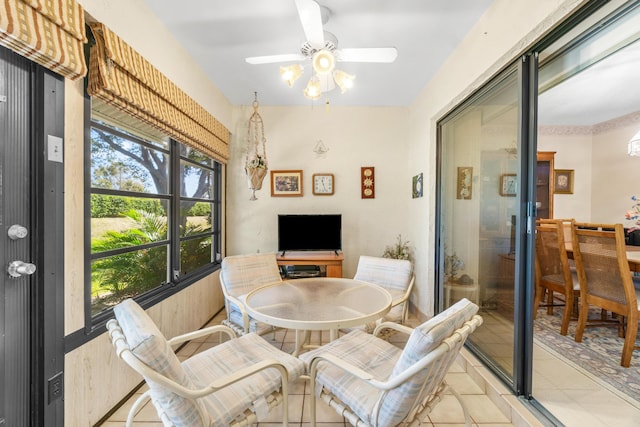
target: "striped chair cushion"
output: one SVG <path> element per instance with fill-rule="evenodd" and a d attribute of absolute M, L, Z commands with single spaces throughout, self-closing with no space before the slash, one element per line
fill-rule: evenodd
<path fill-rule="evenodd" d="M 396 376 L 411 366 L 440 345 L 444 339 L 450 336 L 455 330 L 459 328 L 479 310 L 477 305 L 464 298 L 441 313 L 422 324 L 413 330 L 398 361 L 392 372 L 391 377 Z M 396 425 L 407 416 L 426 381 L 429 386 L 425 388 L 424 392 L 430 393 L 437 387 L 447 372 L 436 372 L 437 378 L 427 378 L 428 371 L 423 370 L 399 387 L 390 391 L 380 403 L 381 407 L 378 426 Z"/>
<path fill-rule="evenodd" d="M 133 354 L 152 369 L 183 386 L 192 388 L 193 384 L 183 369 L 179 360 L 163 335 L 149 316 L 135 301 L 128 299 L 114 307 L 114 314 L 124 334 Z M 204 407 L 185 398 L 179 396 L 152 380 L 145 378 L 150 390 L 151 398 L 159 414 L 163 414 L 176 426 L 191 426 L 195 427 L 203 425 L 199 413 Z"/>
<path fill-rule="evenodd" d="M 355 330 L 317 349 L 304 353 L 299 356 L 308 366 L 313 357 L 318 354 L 331 354 L 368 372 L 372 373 L 376 378 L 383 379 L 388 378 L 400 355 L 402 350 L 386 341 L 375 337 L 360 330 Z M 340 400 L 348 405 L 355 414 L 372 426 L 371 415 L 381 393 L 373 387 L 340 369 L 323 361 L 319 366 L 315 393 L 318 397 L 323 387 Z"/>
<path fill-rule="evenodd" d="M 253 332 L 262 335 L 269 332 L 273 330 L 272 326 L 259 322 L 249 316 L 249 332 Z M 229 317 L 229 321 L 240 327 L 243 327 L 244 323 L 243 317 L 241 311 L 233 304 L 231 304 L 231 311 Z M 242 296 L 240 300 L 244 300 L 244 296 Z"/>
<path fill-rule="evenodd" d="M 412 265 L 410 261 L 406 260 L 366 256 L 360 256 L 356 273 L 354 279 L 376 284 L 380 285 L 389 291 L 395 299 L 399 296 L 404 295 L 410 282 L 412 274 Z"/>
<path fill-rule="evenodd" d="M 302 361 L 277 349 L 256 334 L 247 334 L 242 337 L 225 342 L 213 348 L 214 351 L 206 351 L 195 355 L 183 362 L 183 368 L 193 384 L 198 388 L 205 387 L 225 376 L 244 368 L 267 359 L 274 359 L 284 363 L 289 373 L 289 381 L 293 382 L 304 373 L 305 366 Z M 252 402 L 260 401 L 262 397 L 280 389 L 280 375 L 278 370 L 274 368 L 261 371 L 247 379 L 238 382 L 201 399 L 213 421 L 213 425 L 228 426 L 240 414 L 248 409 L 252 410 Z"/>
<path fill-rule="evenodd" d="M 367 256 L 360 256 L 356 272 L 354 279 L 376 284 L 385 288 L 391 294 L 393 302 L 403 297 L 410 283 L 412 276 L 412 265 L 410 261 L 406 260 Z M 402 304 L 394 307 L 384 317 L 383 321 L 391 321 L 398 322 L 402 319 L 403 308 Z"/>
<path fill-rule="evenodd" d="M 282 280 L 280 275 L 275 253 L 267 253 L 265 254 L 256 254 L 229 256 L 224 258 L 221 265 L 221 273 L 227 293 L 235 297 L 248 294 L 249 292 L 262 285 L 275 282 Z"/>

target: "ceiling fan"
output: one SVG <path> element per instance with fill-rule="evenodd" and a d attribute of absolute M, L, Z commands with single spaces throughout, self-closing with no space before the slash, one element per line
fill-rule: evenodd
<path fill-rule="evenodd" d="M 298 13 L 304 32 L 307 41 L 301 46 L 300 53 L 282 54 L 252 57 L 245 58 L 249 64 L 262 64 L 284 62 L 300 62 L 310 59 L 315 72 L 305 90 L 305 96 L 311 99 L 318 99 L 323 92 L 331 91 L 337 83 L 343 93 L 352 86 L 355 77 L 335 68 L 335 62 L 358 62 L 393 63 L 397 57 L 397 49 L 393 47 L 369 48 L 350 48 L 338 49 L 338 41 L 334 35 L 324 30 L 323 25 L 327 22 L 329 15 L 328 7 L 320 6 L 315 0 L 295 0 Z M 302 75 L 303 69 L 299 63 L 293 65 L 280 67 L 281 77 L 291 86 Z"/>

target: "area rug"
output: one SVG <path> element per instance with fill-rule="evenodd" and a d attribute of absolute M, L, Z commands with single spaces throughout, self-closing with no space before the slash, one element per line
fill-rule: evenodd
<path fill-rule="evenodd" d="M 585 329 L 582 342 L 578 343 L 574 340 L 577 321 L 572 319 L 569 326 L 568 334 L 564 336 L 560 335 L 562 308 L 556 308 L 553 315 L 546 315 L 546 309 L 540 309 L 537 318 L 534 323 L 534 338 L 537 343 L 557 356 L 562 358 L 587 375 L 593 378 L 605 387 L 640 409 L 640 350 L 634 350 L 630 366 L 626 368 L 620 366 L 620 361 L 623 344 L 623 339 L 618 337 L 617 327 L 603 326 L 589 326 Z M 600 315 L 599 309 L 591 309 L 589 318 L 599 319 Z M 638 338 L 635 345 L 640 345 Z"/>

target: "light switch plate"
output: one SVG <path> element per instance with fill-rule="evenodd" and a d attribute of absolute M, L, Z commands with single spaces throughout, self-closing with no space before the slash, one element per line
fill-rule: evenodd
<path fill-rule="evenodd" d="M 63 163 L 63 139 L 61 138 L 50 135 L 48 135 L 48 139 L 47 141 L 48 145 L 47 149 L 48 155 L 48 160 L 56 162 Z"/>

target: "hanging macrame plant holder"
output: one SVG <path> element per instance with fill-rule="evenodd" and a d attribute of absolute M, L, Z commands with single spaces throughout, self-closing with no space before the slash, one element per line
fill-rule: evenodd
<path fill-rule="evenodd" d="M 245 170 L 247 177 L 249 189 L 253 191 L 249 200 L 257 200 L 255 192 L 261 189 L 263 181 L 267 174 L 268 170 L 268 165 L 266 153 L 266 139 L 264 135 L 264 127 L 262 119 L 258 111 L 257 92 L 253 104 L 253 113 L 249 119 L 248 125 L 247 144 L 247 148 L 245 162 Z"/>

